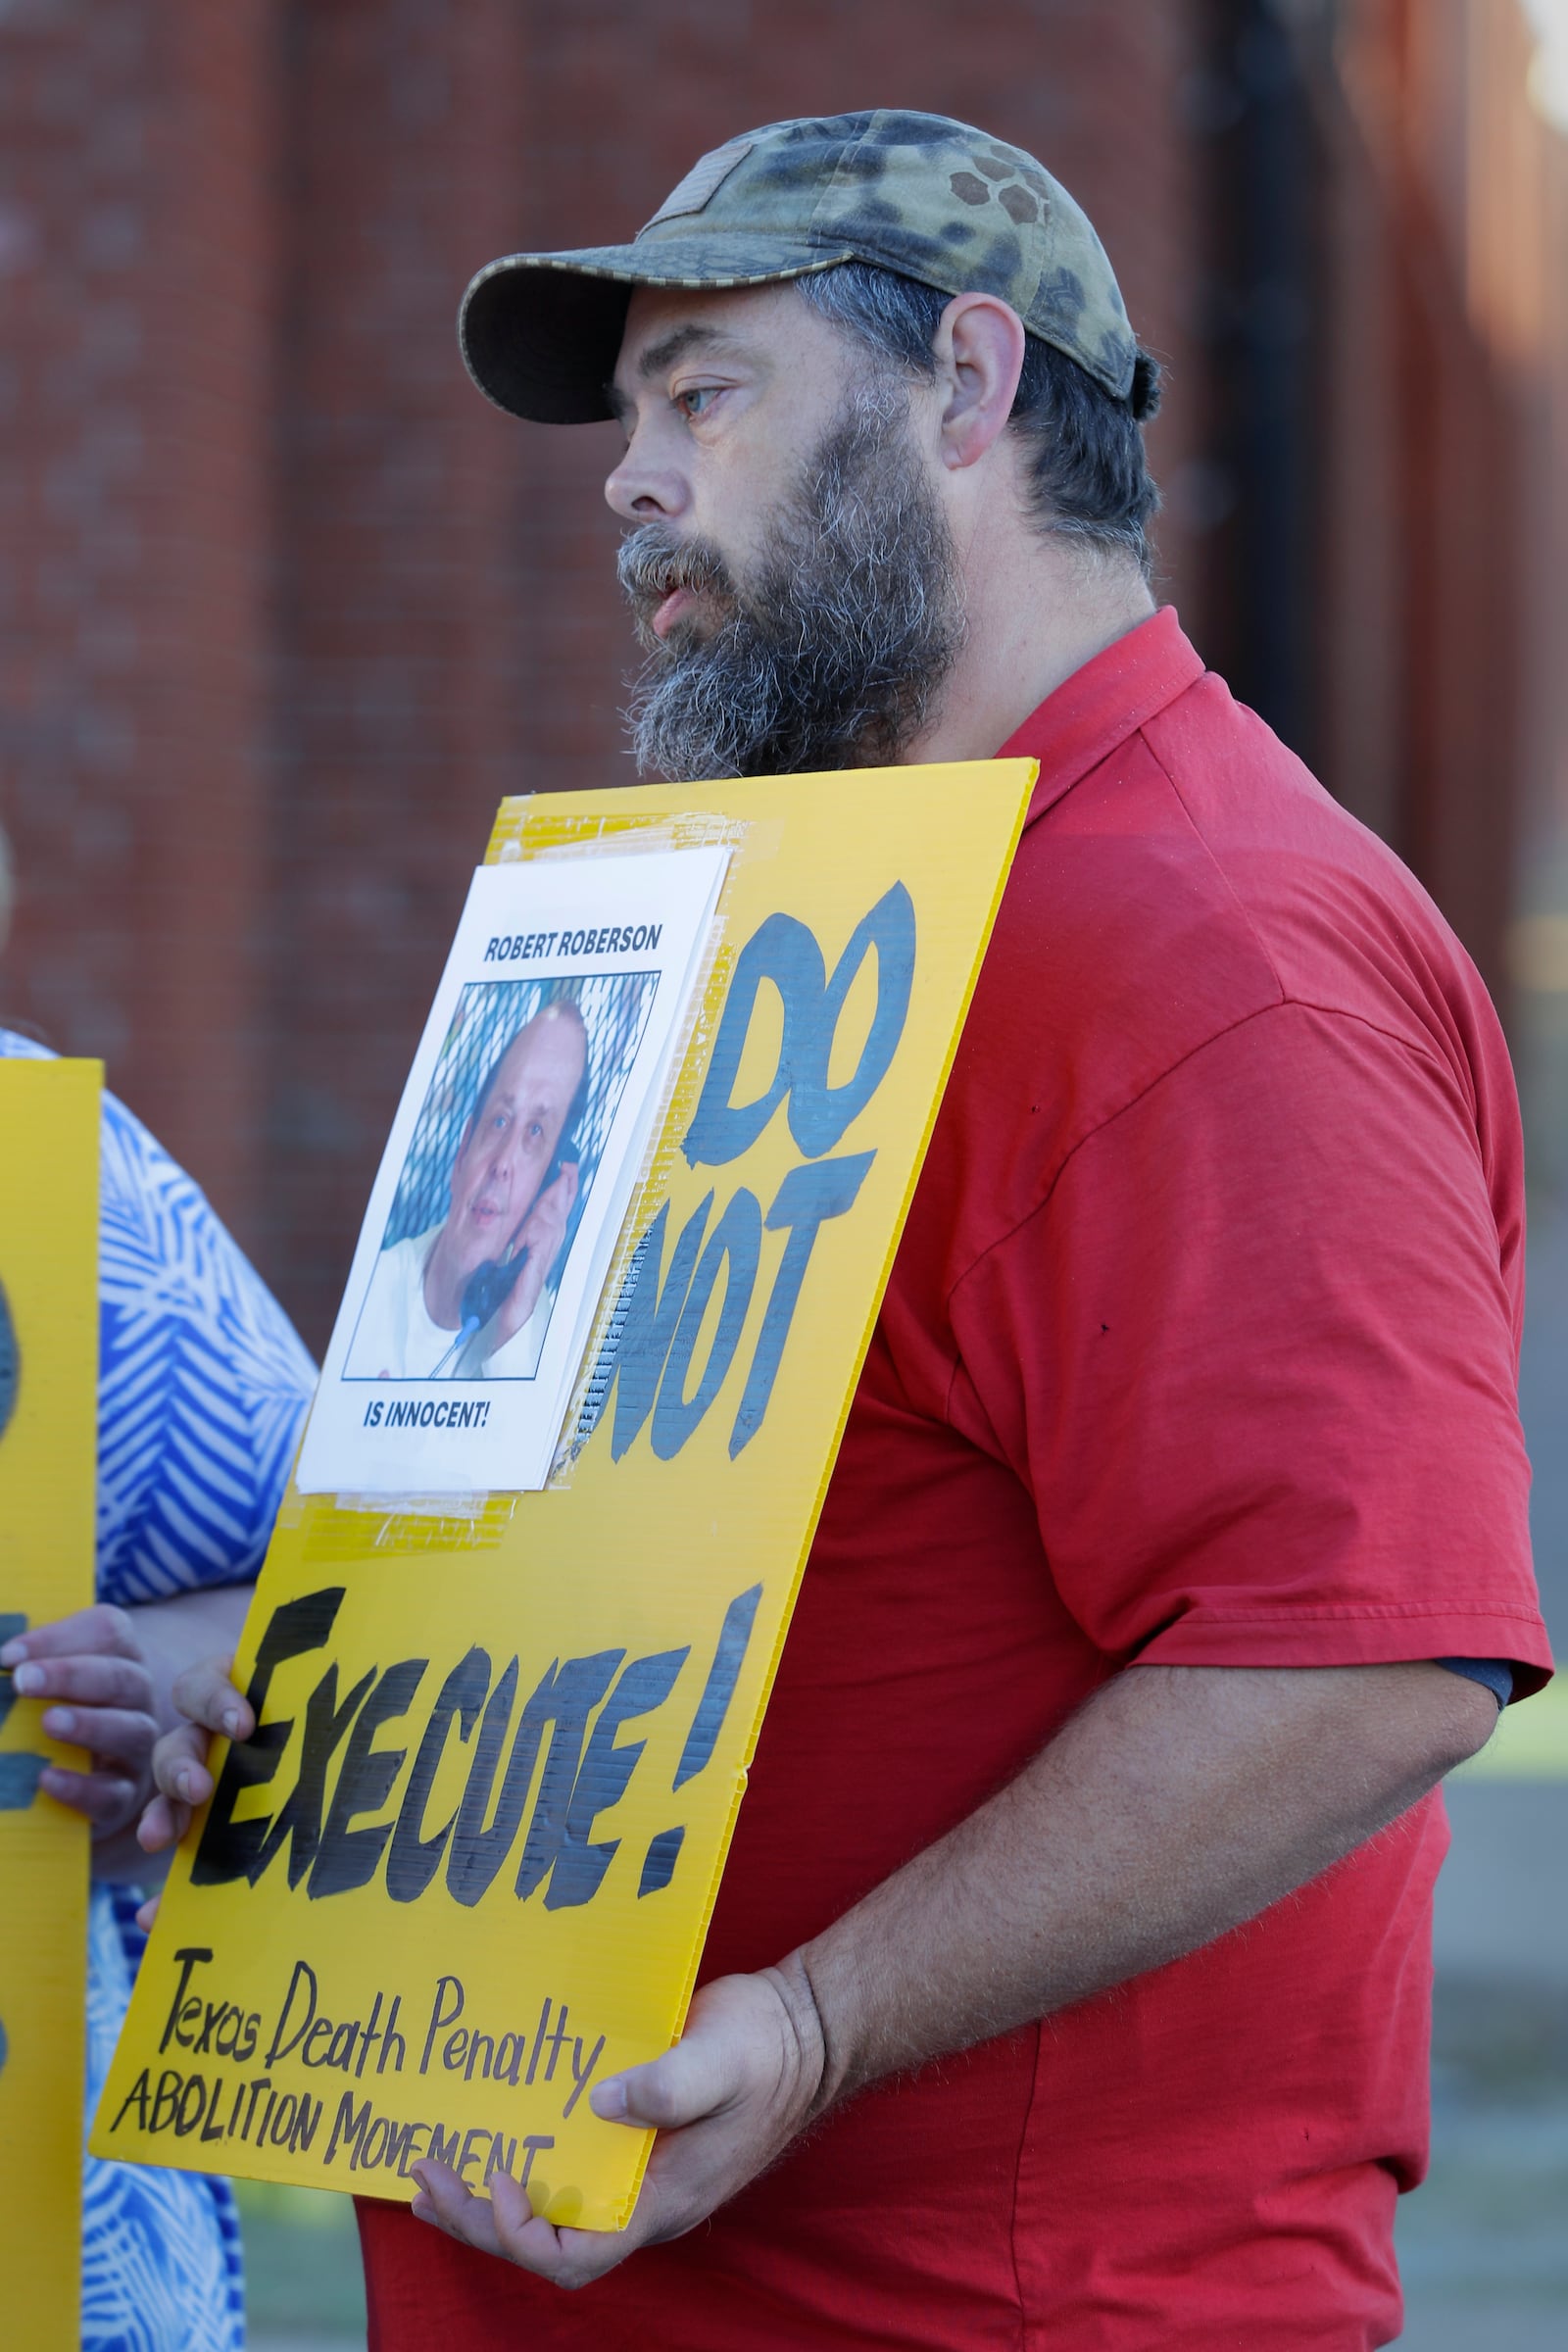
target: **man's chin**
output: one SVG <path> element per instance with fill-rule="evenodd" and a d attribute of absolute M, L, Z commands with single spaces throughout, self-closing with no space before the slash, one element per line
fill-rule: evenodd
<path fill-rule="evenodd" d="M 652 604 L 646 612 L 633 612 L 634 634 L 641 649 L 653 658 L 657 667 L 670 666 L 676 662 L 709 649 L 732 614 L 724 609 L 714 611 L 711 599 L 694 603 L 672 620 L 662 634 L 653 627 L 653 618 L 660 606 Z"/>

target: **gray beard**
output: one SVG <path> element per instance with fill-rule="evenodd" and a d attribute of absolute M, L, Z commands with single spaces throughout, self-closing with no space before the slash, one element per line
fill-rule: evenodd
<path fill-rule="evenodd" d="M 896 386 L 876 384 L 855 396 L 806 466 L 800 487 L 774 521 L 770 554 L 754 572 L 737 582 L 711 543 L 684 541 L 664 524 L 646 525 L 623 542 L 618 570 L 652 658 L 636 681 L 626 715 L 638 767 L 679 781 L 894 763 L 930 721 L 964 636 L 961 608 L 947 524 L 907 438 L 907 404 Z M 647 627 L 647 615 L 675 582 L 700 589 L 724 616 L 706 638 L 679 624 L 662 645 Z"/>

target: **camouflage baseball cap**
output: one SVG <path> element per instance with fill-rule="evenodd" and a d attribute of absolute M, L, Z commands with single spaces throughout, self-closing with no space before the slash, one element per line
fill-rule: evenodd
<path fill-rule="evenodd" d="M 1114 398 L 1129 398 L 1138 350 L 1109 262 L 1086 215 L 1028 153 L 948 118 L 904 111 L 875 111 L 773 123 L 735 138 L 701 159 L 629 244 L 569 252 L 506 256 L 480 270 L 465 295 L 458 328 L 465 361 L 479 389 L 503 409 L 542 422 L 589 421 L 611 416 L 607 397 L 633 286 L 738 288 L 791 279 L 855 259 L 907 275 L 950 295 L 980 290 L 1006 299 L 1031 332 L 1072 358 Z"/>

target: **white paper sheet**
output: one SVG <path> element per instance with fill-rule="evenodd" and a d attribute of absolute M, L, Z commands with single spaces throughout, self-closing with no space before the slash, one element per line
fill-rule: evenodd
<path fill-rule="evenodd" d="M 494 865 L 477 870 L 381 1162 L 300 1456 L 299 1490 L 373 1496 L 520 1491 L 544 1485 L 703 958 L 729 853 L 721 847 Z"/>

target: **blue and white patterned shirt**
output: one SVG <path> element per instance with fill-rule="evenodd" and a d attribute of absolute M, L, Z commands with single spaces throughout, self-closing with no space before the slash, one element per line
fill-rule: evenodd
<path fill-rule="evenodd" d="M 102 1130 L 97 1589 L 99 1598 L 127 1606 L 253 1579 L 264 1554 L 316 1374 L 288 1320 L 188 1177 L 114 1096 L 104 1096 Z M 241 2352 L 244 2339 L 243 2277 L 233 2193 L 222 2180 L 84 2159 L 82 2343 L 85 2352 Z M 90 1910 L 86 2113 L 92 2115 L 124 2012 L 140 1944 L 131 1890 L 94 1886 Z M 0 1055 L 40 1056 L 32 1043 L 0 1030 Z"/>

